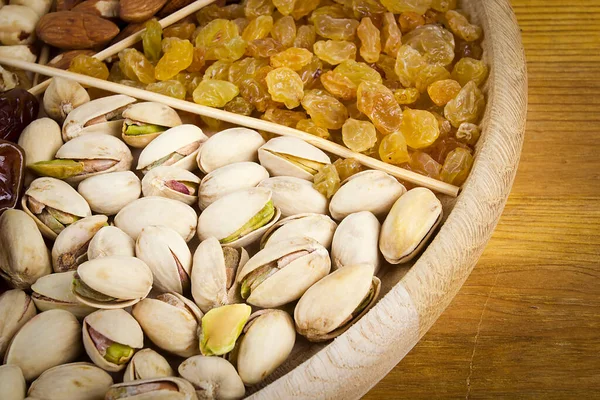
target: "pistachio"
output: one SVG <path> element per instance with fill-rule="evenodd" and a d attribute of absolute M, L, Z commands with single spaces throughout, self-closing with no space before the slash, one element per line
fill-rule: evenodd
<path fill-rule="evenodd" d="M 201 180 L 199 191 L 199 205 L 201 209 L 205 209 L 212 203 L 228 194 L 244 189 L 252 188 L 256 186 L 263 180 L 269 177 L 267 170 L 259 164 L 252 162 L 237 162 L 220 167 L 209 173 Z"/>
<path fill-rule="evenodd" d="M 6 5 L 0 9 L 0 43 L 3 45 L 9 45 L 30 44 L 34 42 L 35 38 L 34 34 L 36 25 L 40 17 L 36 13 L 35 11 L 28 7 L 23 5 Z"/>
<path fill-rule="evenodd" d="M 217 355 L 222 355 L 227 353 L 234 349 L 237 340 L 251 313 L 251 307 L 245 304 L 233 304 L 214 308 L 207 312 L 201 320 L 200 341 L 200 350 L 202 354 L 206 356 Z"/>
<path fill-rule="evenodd" d="M 4 365 L 0 367 L 0 392 L 2 395 L 3 400 L 24 400 L 27 390 L 26 383 L 21 370 L 17 365 Z"/>
<path fill-rule="evenodd" d="M 34 47 L 30 45 L 13 45 L 9 46 L 0 46 L 0 57 L 9 57 L 11 58 L 29 62 L 34 62 L 37 60 L 37 56 L 34 52 Z"/>
<path fill-rule="evenodd" d="M 441 221 L 443 212 L 441 203 L 430 189 L 422 188 L 416 188 L 409 191 L 396 201 L 382 225 L 379 242 L 380 251 L 388 262 L 392 264 L 398 264 L 410 261 L 425 245 Z"/>
<path fill-rule="evenodd" d="M 21 5 L 26 6 L 33 10 L 39 17 L 41 17 L 48 13 L 52 5 L 53 1 L 51 0 L 10 0 L 10 5 Z"/>
<path fill-rule="evenodd" d="M 62 309 L 70 312 L 78 318 L 82 319 L 90 313 L 95 311 L 95 308 L 86 305 L 79 302 L 71 290 L 72 282 L 76 271 L 66 271 L 68 272 L 56 273 L 45 276 L 37 280 L 32 286 L 32 298 L 35 305 L 40 311 L 45 311 L 55 309 Z"/>
<path fill-rule="evenodd" d="M 200 243 L 194 254 L 191 282 L 192 295 L 196 303 L 204 313 L 213 308 L 242 301 L 237 294 L 239 288 L 235 284 L 235 279 L 237 272 L 249 259 L 247 251 L 243 248 L 222 247 L 216 238 L 211 237 Z"/>
<path fill-rule="evenodd" d="M 306 180 L 294 177 L 286 176 L 279 176 L 266 179 L 261 182 L 257 187 L 269 189 L 272 193 L 273 202 L 276 207 L 281 209 L 281 216 L 286 217 L 299 214 L 308 213 L 327 214 L 327 198 L 313 187 L 312 183 Z"/>
<path fill-rule="evenodd" d="M 138 380 L 174 376 L 175 374 L 171 367 L 165 358 L 153 350 L 149 349 L 143 349 L 134 354 L 134 355 L 127 366 L 122 381 L 127 382 Z"/>
<path fill-rule="evenodd" d="M 249 320 L 240 339 L 239 348 L 237 355 L 237 368 L 242 381 L 247 385 L 253 385 L 262 381 L 286 360 L 294 347 L 296 334 L 293 321 L 289 314 L 280 310 L 269 309 L 259 311 L 250 316 Z"/>
<path fill-rule="evenodd" d="M 58 365 L 74 361 L 78 358 L 82 350 L 81 341 L 81 326 L 73 314 L 67 311 L 55 309 L 43 312 L 30 319 L 17 333 L 10 344 L 4 358 L 4 363 L 16 365 L 20 367 L 26 380 L 31 381 L 48 369 Z"/>
<path fill-rule="evenodd" d="M 302 237 L 308 237 L 314 239 L 326 248 L 330 248 L 337 225 L 329 216 L 320 214 L 308 213 L 291 216 L 283 219 L 274 224 L 270 229 L 266 231 L 261 240 L 261 248 L 264 248 L 274 243 L 285 240 Z"/>
<path fill-rule="evenodd" d="M 245 387 L 234 366 L 228 361 L 219 357 L 208 357 L 200 355 L 188 358 L 178 366 L 178 373 L 195 387 L 198 398 L 207 400 L 228 399 L 233 400 L 242 398 L 245 393 Z"/>
<path fill-rule="evenodd" d="M 150 170 L 142 180 L 142 191 L 145 196 L 159 196 L 180 201 L 188 205 L 192 205 L 197 203 L 200 178 L 193 173 L 184 169 L 173 166 L 160 166 Z"/>
<path fill-rule="evenodd" d="M 227 195 L 214 202 L 201 213 L 198 222 L 198 235 L 201 241 L 211 237 L 217 238 L 221 244 L 233 247 L 240 247 L 248 245 L 258 239 L 262 233 L 278 220 L 280 214 L 278 209 L 274 207 L 271 198 L 271 191 L 263 188 L 252 188 L 235 192 Z"/>
<path fill-rule="evenodd" d="M 112 226 L 105 226 L 99 230 L 97 234 L 92 239 L 89 244 L 87 254 L 88 260 L 110 256 L 124 256 L 135 257 L 135 243 L 133 239 L 119 228 Z"/>
<path fill-rule="evenodd" d="M 380 266 L 380 259 L 378 247 L 379 237 L 381 226 L 376 217 L 370 211 L 363 211 L 351 214 L 342 220 L 334 234 L 331 253 L 332 267 L 335 270 L 345 266 L 364 263 L 373 265 L 376 274 Z"/>
<path fill-rule="evenodd" d="M 57 151 L 63 144 L 60 127 L 56 122 L 49 118 L 44 117 L 33 121 L 24 129 L 19 138 L 18 143 L 25 151 L 27 167 L 41 161 L 49 161 L 53 159 Z M 26 184 L 30 184 L 33 179 L 33 174 L 29 173 L 26 179 Z"/>
<path fill-rule="evenodd" d="M 209 173 L 219 168 L 232 163 L 248 161 L 257 161 L 258 157 L 258 150 L 265 142 L 261 135 L 257 132 L 253 130 L 245 128 L 230 128 L 217 133 L 210 137 L 202 146 L 198 153 L 196 161 L 201 171 L 205 173 Z"/>
<path fill-rule="evenodd" d="M 34 220 L 21 210 L 7 209 L 0 216 L 0 275 L 16 288 L 27 289 L 39 278 L 51 272 L 50 258 L 42 236 L 38 230 Z"/>
<path fill-rule="evenodd" d="M 116 309 L 112 310 L 99 310 L 87 316 L 83 322 L 83 343 L 87 354 L 94 363 L 99 367 L 110 372 L 116 372 L 124 369 L 136 350 L 143 348 L 143 333 L 141 328 L 135 319 L 128 313 L 121 309 Z"/>
<path fill-rule="evenodd" d="M 108 390 L 104 398 L 106 400 L 124 400 L 128 399 L 137 400 L 150 400 L 157 399 L 180 400 L 196 400 L 195 390 L 192 384 L 181 378 L 173 377 L 163 377 L 159 378 L 132 381 L 114 385 Z"/>
<path fill-rule="evenodd" d="M 117 213 L 128 204 L 139 198 L 141 193 L 141 184 L 139 179 L 132 171 L 122 171 L 103 174 L 90 177 L 82 181 L 78 187 L 78 192 L 85 198 L 93 212 L 109 215 L 113 215 Z"/>
<path fill-rule="evenodd" d="M 154 299 L 146 298 L 132 308 L 132 314 L 141 326 L 144 332 L 152 342 L 162 349 L 179 356 L 186 358 L 199 353 L 198 327 L 203 314 L 195 304 L 179 294 L 171 292 L 161 294 Z"/>
<path fill-rule="evenodd" d="M 260 251 L 247 262 L 238 274 L 237 281 L 241 286 L 241 296 L 251 305 L 266 308 L 277 307 L 298 299 L 310 287 L 329 273 L 331 265 L 327 250 L 313 239 L 307 238 L 297 238 L 286 241 L 278 242 Z"/>
<path fill-rule="evenodd" d="M 113 383 L 112 377 L 106 372 L 90 363 L 84 362 L 76 362 L 62 365 L 51 368 L 40 375 L 31 385 L 27 394 L 32 398 L 37 398 L 45 400 L 63 400 L 67 399 L 88 400 L 93 400 L 102 399 L 106 392 Z"/>
<path fill-rule="evenodd" d="M 258 150 L 258 155 L 260 162 L 268 171 L 271 176 L 291 176 L 312 181 L 315 174 L 325 165 L 331 162 L 328 156 L 322 151 L 316 147 L 298 138 L 281 136 L 270 140 Z"/>
<path fill-rule="evenodd" d="M 10 342 L 14 336 L 20 329 L 23 325 L 36 315 L 36 309 L 30 296 L 20 289 L 14 289 L 7 291 L 0 296 L 0 359 L 4 356 L 6 350 Z"/>
<path fill-rule="evenodd" d="M 104 215 L 94 215 L 96 216 L 87 217 L 77 221 L 67 227 L 58 235 L 56 240 L 52 249 L 52 263 L 54 272 L 63 272 L 76 269 L 81 263 L 87 261 L 87 252 L 89 243 L 93 237 L 102 227 L 107 226 L 108 218 Z"/>
<path fill-rule="evenodd" d="M 90 101 L 90 97 L 86 90 L 77 82 L 65 78 L 55 77 L 51 79 L 50 84 L 44 93 L 43 102 L 43 106 L 46 114 L 56 121 L 62 124 L 70 113 L 75 109 Z"/>
<path fill-rule="evenodd" d="M 182 124 L 180 117 L 174 109 L 160 103 L 152 102 L 144 102 L 131 105 L 122 113 L 123 118 L 122 135 L 123 140 L 129 145 L 136 148 L 143 148 L 149 143 L 165 131 L 171 128 Z"/>
<path fill-rule="evenodd" d="M 373 276 L 373 266 L 368 264 L 358 264 L 347 266 L 332 273 L 321 280 L 307 290 L 297 303 L 294 312 L 294 317 L 297 332 L 311 341 L 316 342 L 328 340 L 340 335 L 365 314 L 376 301 L 380 288 L 380 282 L 378 278 Z"/>

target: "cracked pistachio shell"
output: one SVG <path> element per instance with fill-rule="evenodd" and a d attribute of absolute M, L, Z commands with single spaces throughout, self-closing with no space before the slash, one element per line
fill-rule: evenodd
<path fill-rule="evenodd" d="M 294 347 L 296 334 L 293 320 L 287 312 L 273 309 L 259 311 L 252 315 L 244 330 L 244 334 L 241 338 L 237 355 L 237 369 L 242 380 L 247 385 L 253 385 L 259 383 L 267 377 L 285 361 Z"/>
<path fill-rule="evenodd" d="M 133 239 L 119 228 L 112 226 L 105 226 L 99 230 L 89 243 L 87 254 L 88 260 L 110 256 L 124 256 L 135 257 L 135 243 Z"/>
<path fill-rule="evenodd" d="M 0 296 L 0 359 L 4 356 L 6 350 L 10 342 L 19 329 L 28 321 L 36 315 L 36 308 L 32 301 L 31 297 L 22 290 L 17 289 L 7 291 Z"/>
<path fill-rule="evenodd" d="M 199 207 L 203 209 L 207 208 L 212 203 L 228 194 L 244 189 L 252 188 L 256 186 L 263 180 L 269 177 L 267 170 L 259 164 L 252 162 L 247 161 L 243 162 L 238 162 L 226 165 L 216 169 L 209 173 L 201 181 L 199 189 Z"/>
<path fill-rule="evenodd" d="M 78 265 L 87 260 L 87 248 L 90 241 L 101 228 L 107 225 L 108 217 L 104 215 L 95 215 L 81 219 L 66 227 L 57 237 L 52 248 L 52 263 L 54 272 L 63 272 L 76 269 Z"/>
<path fill-rule="evenodd" d="M 181 125 L 182 121 L 176 111 L 170 107 L 161 103 L 153 102 L 141 102 L 129 106 L 123 111 L 122 116 L 124 118 L 122 132 L 122 139 L 129 145 L 135 148 L 143 148 L 158 136 L 164 132 L 164 130 L 147 134 L 132 135 L 124 133 L 128 123 L 135 123 L 143 125 L 156 125 L 165 128 L 169 128 Z"/>
<path fill-rule="evenodd" d="M 85 297 L 75 292 L 74 293 L 77 299 L 84 304 L 101 309 L 124 308 L 133 305 L 147 296 L 152 287 L 153 277 L 150 268 L 141 260 L 135 257 L 111 256 L 90 260 L 80 265 L 77 270 L 77 274 L 83 282 L 93 290 L 99 293 L 117 299 L 104 302 Z"/>
<path fill-rule="evenodd" d="M 14 364 L 20 367 L 26 380 L 30 381 L 36 378 L 43 372 L 55 366 L 76 360 L 82 351 L 81 340 L 81 326 L 73 314 L 67 311 L 55 309 L 43 312 L 30 319 L 17 333 L 10 344 L 4 358 L 4 364 Z"/>
<path fill-rule="evenodd" d="M 185 124 L 171 128 L 164 132 L 146 146 L 141 152 L 136 169 L 141 171 L 156 162 L 184 147 L 199 141 L 200 145 L 208 139 L 199 127 L 189 124 Z M 195 150 L 191 153 L 171 165 L 192 171 L 196 168 L 195 158 L 199 150 Z"/>
<path fill-rule="evenodd" d="M 26 383 L 21 370 L 17 365 L 4 365 L 0 367 L 0 392 L 2 395 L 3 400 L 24 400 L 27 390 Z"/>
<path fill-rule="evenodd" d="M 211 309 L 204 316 L 201 321 L 200 340 L 200 350 L 203 356 L 216 356 L 228 353 L 234 349 L 236 342 L 244 327 L 251 313 L 251 307 L 246 304 L 231 304 Z"/>
<path fill-rule="evenodd" d="M 115 396 L 122 391 L 123 388 L 132 387 L 140 387 L 143 385 L 150 384 L 149 388 L 153 390 L 122 398 L 128 400 L 197 400 L 195 390 L 191 383 L 184 379 L 176 377 L 161 377 L 163 378 L 146 379 L 127 382 L 114 385 L 108 390 L 105 398 L 110 399 L 121 398 Z M 159 385 L 161 383 L 175 385 L 178 390 L 174 391 L 167 389 L 161 389 Z"/>
<path fill-rule="evenodd" d="M 195 304 L 177 293 L 166 293 L 155 299 L 148 298 L 141 301 L 133 307 L 132 313 L 149 339 L 161 349 L 182 357 L 188 357 L 199 354 L 198 327 L 203 314 Z"/>
<path fill-rule="evenodd" d="M 75 271 L 66 271 L 68 272 L 56 273 L 45 276 L 37 280 L 32 286 L 32 298 L 35 305 L 40 311 L 47 311 L 53 309 L 62 309 L 70 312 L 78 318 L 82 319 L 97 309 L 80 303 L 70 289 L 74 278 Z"/>
<path fill-rule="evenodd" d="M 381 226 L 377 218 L 370 211 L 363 211 L 351 214 L 342 220 L 334 234 L 331 253 L 332 263 L 332 269 L 336 270 L 345 266 L 364 263 L 373 265 L 376 274 L 380 267 L 380 258 L 378 244 Z"/>
<path fill-rule="evenodd" d="M 335 271 L 318 282 L 306 291 L 297 304 L 294 311 L 294 317 L 297 332 L 311 341 L 316 342 L 332 339 L 347 330 L 350 325 L 362 317 L 375 302 L 379 293 L 380 283 L 379 279 L 373 276 L 373 266 L 368 264 L 357 264 L 344 267 Z M 368 295 L 372 290 L 373 296 L 364 309 L 354 316 L 355 311 Z"/>
<path fill-rule="evenodd" d="M 195 211 L 189 206 L 181 202 L 174 200 L 156 196 L 144 197 L 134 201 L 123 208 L 115 217 L 114 224 L 125 232 L 136 241 L 143 228 L 153 225 L 159 225 L 168 227 L 178 232 L 186 242 L 189 242 L 195 234 L 198 221 L 198 217 Z"/>
<path fill-rule="evenodd" d="M 327 214 L 327 198 L 313 187 L 312 182 L 299 178 L 288 176 L 280 176 L 266 179 L 261 182 L 258 186 L 272 191 L 272 199 L 275 206 L 281 209 L 281 216 L 286 217 L 299 214 L 308 213 Z"/>
<path fill-rule="evenodd" d="M 78 187 L 78 192 L 88 203 L 93 212 L 106 215 L 115 215 L 128 204 L 139 198 L 141 193 L 141 184 L 139 179 L 132 171 L 120 171 L 93 176 L 86 179 L 81 182 Z"/>
<path fill-rule="evenodd" d="M 150 170 L 149 172 L 145 174 L 142 180 L 142 191 L 145 197 L 154 196 L 158 196 L 180 201 L 191 206 L 197 202 L 198 198 L 197 194 L 200 182 L 200 178 L 190 171 L 174 166 L 160 166 Z M 174 181 L 186 184 L 187 189 L 190 194 L 175 190 L 169 182 Z M 191 185 L 194 189 L 190 190 Z"/>
<path fill-rule="evenodd" d="M 426 244 L 441 221 L 443 212 L 441 203 L 430 189 L 422 188 L 416 188 L 409 191 L 396 201 L 382 225 L 379 242 L 379 249 L 387 261 L 392 264 L 398 264 L 410 261 Z"/>
<path fill-rule="evenodd" d="M 406 188 L 392 176 L 382 171 L 374 170 L 367 170 L 354 175 L 345 180 L 340 188 L 334 195 L 331 200 L 329 207 L 330 213 L 335 220 L 342 220 L 349 214 L 363 211 L 370 211 L 377 217 L 384 217 L 389 211 L 396 200 L 406 192 Z"/>
<path fill-rule="evenodd" d="M 57 366 L 47 370 L 38 377 L 31 385 L 27 394 L 33 398 L 47 400 L 63 400 L 67 399 L 88 400 L 94 400 L 103 399 L 106 392 L 113 383 L 113 379 L 108 373 L 92 364 L 84 361 Z"/>
<path fill-rule="evenodd" d="M 44 93 L 43 102 L 44 109 L 47 115 L 57 122 L 62 124 L 71 111 L 90 101 L 90 97 L 86 90 L 78 83 L 72 80 L 58 77 L 51 78 L 50 84 Z M 62 131 L 59 127 L 59 134 L 62 144 Z"/>
<path fill-rule="evenodd" d="M 95 133 L 106 134 L 116 136 L 120 135 L 121 131 L 122 121 L 119 117 L 121 116 L 122 108 L 130 104 L 134 103 L 137 99 L 121 94 L 99 98 L 85 103 L 76 108 L 68 114 L 64 122 L 62 130 L 63 140 L 66 142 L 83 135 Z M 97 119 L 97 123 L 88 124 L 93 120 Z M 119 118 L 116 122 L 114 118 Z"/>
<path fill-rule="evenodd" d="M 331 163 L 330 159 L 323 151 L 299 138 L 281 136 L 271 139 L 258 150 L 258 155 L 261 165 L 265 167 L 271 176 L 291 176 L 311 181 L 318 170 L 323 166 Z"/>
<path fill-rule="evenodd" d="M 328 252 L 322 245 L 312 239 L 304 237 L 276 243 L 256 253 L 244 266 L 238 274 L 237 279 L 238 284 L 243 285 L 254 271 L 273 264 L 275 271 L 254 287 L 247 298 L 246 302 L 257 307 L 268 308 L 278 307 L 300 298 L 307 289 L 329 273 L 331 265 Z"/>
<path fill-rule="evenodd" d="M 191 269 L 192 269 L 192 255 L 186 243 L 180 235 L 172 229 L 164 226 L 148 226 L 143 228 L 137 239 L 135 247 L 135 253 L 138 258 L 146 263 L 152 272 L 153 276 L 153 285 L 159 292 L 167 292 L 171 291 L 181 294 L 189 289 Z"/>
<path fill-rule="evenodd" d="M 215 237 L 220 241 L 232 235 L 252 220 L 271 200 L 272 194 L 270 190 L 263 188 L 251 188 L 238 191 L 227 195 L 214 202 L 201 213 L 198 222 L 198 236 L 202 242 L 210 237 Z M 235 247 L 243 247 L 248 245 L 259 239 L 262 234 L 279 219 L 280 214 L 278 209 L 275 206 L 274 215 L 268 222 L 244 235 L 238 239 L 225 244 L 226 246 Z"/>
<path fill-rule="evenodd" d="M 198 166 L 202 172 L 209 173 L 219 168 L 232 163 L 258 160 L 258 150 L 265 142 L 261 135 L 256 131 L 246 128 L 239 127 L 224 130 L 212 135 L 201 147 L 196 159 Z"/>
<path fill-rule="evenodd" d="M 34 220 L 23 211 L 14 209 L 7 209 L 0 217 L 0 275 L 10 283 L 13 287 L 21 289 L 28 289 L 36 280 L 45 275 L 51 273 L 51 264 L 48 250 Z"/>
<path fill-rule="evenodd" d="M 237 294 L 238 288 L 235 282 L 235 277 L 238 270 L 248 261 L 249 257 L 247 251 L 243 248 L 236 249 L 230 248 L 223 248 L 216 238 L 212 237 L 201 242 L 194 253 L 191 280 L 191 290 L 193 298 L 195 302 L 203 312 L 207 312 L 213 308 L 228 304 L 237 303 L 242 301 Z M 225 252 L 237 252 L 239 258 L 234 265 L 227 265 Z"/>
<path fill-rule="evenodd" d="M 92 215 L 90 207 L 86 201 L 75 189 L 65 182 L 56 178 L 46 177 L 42 177 L 34 180 L 26 191 L 22 201 L 22 209 L 34 220 L 43 236 L 51 240 L 55 240 L 58 235 L 35 216 L 29 208 L 26 197 L 29 196 L 46 206 L 80 218 L 84 218 Z"/>
<path fill-rule="evenodd" d="M 123 381 L 128 382 L 136 380 L 158 378 L 162 377 L 175 376 L 175 374 L 168 362 L 162 355 L 151 349 L 144 349 L 135 353 L 124 372 Z"/>
<path fill-rule="evenodd" d="M 113 372 L 121 371 L 126 367 L 125 363 L 121 364 L 112 363 L 103 357 L 94 343 L 89 332 L 90 327 L 101 335 L 113 342 L 130 347 L 134 352 L 138 349 L 143 348 L 143 332 L 137 321 L 127 312 L 121 309 L 116 309 L 112 310 L 99 310 L 87 316 L 83 321 L 83 343 L 87 354 L 94 364 L 106 371 Z"/>
<path fill-rule="evenodd" d="M 230 362 L 223 358 L 198 355 L 189 358 L 182 362 L 178 368 L 179 374 L 185 379 L 193 384 L 196 389 L 199 399 L 214 400 L 220 399 L 225 400 L 234 400 L 241 399 L 245 394 L 245 387 L 235 368 Z"/>
<path fill-rule="evenodd" d="M 301 237 L 308 237 L 314 239 L 326 248 L 330 248 L 337 225 L 329 216 L 321 214 L 306 213 L 292 216 L 280 220 L 271 227 L 263 236 L 261 240 L 261 248 L 265 248 L 274 243 L 285 240 Z"/>

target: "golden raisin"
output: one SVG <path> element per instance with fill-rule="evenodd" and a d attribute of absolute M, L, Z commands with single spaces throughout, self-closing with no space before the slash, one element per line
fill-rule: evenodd
<path fill-rule="evenodd" d="M 451 100 L 456 97 L 456 96 L 461 89 L 461 85 L 454 80 L 450 79 L 446 79 L 437 81 L 428 86 L 427 90 L 429 95 L 431 99 L 436 105 L 440 106 L 444 106 Z"/>

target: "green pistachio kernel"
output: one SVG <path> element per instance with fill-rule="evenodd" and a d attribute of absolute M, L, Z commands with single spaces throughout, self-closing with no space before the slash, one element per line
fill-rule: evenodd
<path fill-rule="evenodd" d="M 275 210 L 273 204 L 271 200 L 269 200 L 264 207 L 245 224 L 240 228 L 232 234 L 227 237 L 220 240 L 220 244 L 227 244 L 239 239 L 244 236 L 252 232 L 269 223 L 275 214 Z"/>
<path fill-rule="evenodd" d="M 47 176 L 59 179 L 65 179 L 84 173 L 84 164 L 75 160 L 63 159 L 56 159 L 49 161 L 40 161 L 28 166 L 32 171 L 41 176 Z"/>

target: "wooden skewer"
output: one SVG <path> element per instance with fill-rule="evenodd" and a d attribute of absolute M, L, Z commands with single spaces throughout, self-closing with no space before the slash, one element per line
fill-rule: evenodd
<path fill-rule="evenodd" d="M 204 7 L 216 1 L 217 0 L 198 0 L 158 21 L 163 29 L 198 11 Z M 145 29 L 143 29 L 135 33 L 97 53 L 93 57 L 102 61 L 117 54 L 121 51 L 132 46 L 140 40 Z M 36 96 L 42 94 L 50 84 L 50 80 L 47 80 L 29 89 L 29 92 Z"/>
<path fill-rule="evenodd" d="M 175 109 L 232 123 L 285 136 L 289 136 L 299 138 L 323 150 L 344 158 L 354 158 L 365 166 L 384 171 L 398 178 L 430 189 L 434 191 L 456 197 L 459 191 L 458 187 L 391 165 L 359 153 L 354 152 L 345 147 L 299 130 L 256 118 L 244 116 L 219 109 L 200 105 L 191 102 L 128 86 L 34 63 L 4 57 L 0 57 L 0 64 L 14 67 L 52 77 L 62 77 L 76 81 L 80 84 L 116 93 L 120 93 L 143 100 L 163 103 Z"/>

